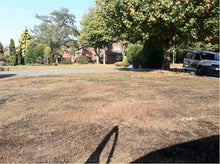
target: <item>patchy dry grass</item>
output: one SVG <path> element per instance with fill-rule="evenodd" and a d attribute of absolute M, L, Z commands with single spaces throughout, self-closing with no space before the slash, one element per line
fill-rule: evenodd
<path fill-rule="evenodd" d="M 108 156 L 114 152 L 110 162 L 131 162 L 151 152 L 177 144 L 211 136 L 219 134 L 219 99 L 218 78 L 212 78 L 198 77 L 187 74 L 162 71 L 154 71 L 152 72 L 130 72 L 110 73 L 80 74 L 41 76 L 24 76 L 4 78 L 0 79 L 0 95 L 27 90 L 55 86 L 65 83 L 72 83 L 69 85 L 52 89 L 27 93 L 0 98 L 0 162 L 87 162 L 85 161 L 106 162 Z M 107 78 L 114 76 L 125 76 L 112 80 Z M 106 79 L 103 81 L 91 81 L 96 79 Z M 81 81 L 88 81 L 83 84 L 76 84 Z M 114 133 L 116 137 L 110 137 Z"/>
<path fill-rule="evenodd" d="M 63 65 L 65 64 L 60 64 L 56 66 L 51 66 L 53 65 L 49 66 L 45 65 L 33 66 L 24 65 L 18 66 L 0 66 L 6 71 L 14 71 L 31 70 L 43 70 L 60 69 L 103 69 L 116 68 L 120 68 L 118 67 L 117 67 L 113 64 L 105 64 L 107 65 L 99 64 L 81 64 L 75 63 L 73 64 L 69 64 Z"/>

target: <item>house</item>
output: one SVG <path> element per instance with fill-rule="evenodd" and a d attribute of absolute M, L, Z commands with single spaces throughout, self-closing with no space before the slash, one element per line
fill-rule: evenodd
<path fill-rule="evenodd" d="M 107 64 L 114 64 L 115 62 L 122 61 L 123 59 L 123 54 L 122 56 L 123 50 L 121 43 L 118 42 L 116 43 L 109 44 L 106 50 L 102 49 L 100 53 L 100 62 L 103 62 L 104 51 L 106 55 L 106 57 L 105 59 Z M 75 53 L 71 59 L 72 62 L 76 62 L 76 59 L 80 56 L 85 56 L 87 57 L 89 62 L 95 62 L 97 59 L 96 54 L 94 50 L 94 48 L 90 47 L 87 48 L 83 47 L 76 51 Z"/>
<path fill-rule="evenodd" d="M 62 60 L 65 59 L 71 59 L 71 50 L 68 48 L 64 46 L 62 46 L 61 49 L 62 56 Z"/>

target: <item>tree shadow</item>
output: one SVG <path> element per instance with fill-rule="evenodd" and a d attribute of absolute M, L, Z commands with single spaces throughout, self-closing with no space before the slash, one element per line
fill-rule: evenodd
<path fill-rule="evenodd" d="M 0 78 L 11 77 L 12 76 L 16 76 L 16 74 L 0 74 Z"/>
<path fill-rule="evenodd" d="M 149 72 L 157 70 L 160 70 L 158 69 L 144 68 L 115 68 L 120 71 L 124 71 L 137 72 Z"/>
<path fill-rule="evenodd" d="M 203 163 L 219 163 L 219 135 L 209 137 L 200 139 L 188 142 L 176 145 L 166 148 L 152 152 L 130 163 L 167 163 L 171 162 L 180 163 L 198 163 L 196 162 Z"/>
<path fill-rule="evenodd" d="M 198 73 L 194 70 L 185 70 L 182 68 L 170 68 L 170 71 L 173 72 L 179 72 L 190 73 L 188 74 L 192 73 L 196 75 L 197 76 L 204 77 L 202 76 L 206 77 L 210 77 L 219 78 L 220 76 L 219 74 L 208 74 L 202 75 L 196 74 Z"/>
<path fill-rule="evenodd" d="M 119 129 L 118 126 L 115 126 L 104 138 L 101 143 L 100 143 L 96 149 L 90 156 L 85 163 L 99 163 L 100 161 L 100 156 L 103 150 L 113 134 L 115 133 L 115 137 L 114 142 L 112 146 L 112 148 L 110 152 L 106 163 L 110 163 L 110 161 L 113 155 L 115 148 L 118 138 L 118 133 Z"/>

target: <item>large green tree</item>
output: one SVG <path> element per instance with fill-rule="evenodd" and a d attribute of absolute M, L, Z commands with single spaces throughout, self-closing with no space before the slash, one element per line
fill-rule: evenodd
<path fill-rule="evenodd" d="M 18 64 L 22 64 L 24 63 L 24 59 L 26 52 L 28 44 L 32 38 L 29 31 L 28 30 L 26 26 L 24 31 L 21 35 L 21 36 L 18 41 L 19 41 L 19 42 L 18 46 L 16 50 L 17 52 Z"/>
<path fill-rule="evenodd" d="M 50 48 L 51 46 L 53 56 L 56 60 L 57 64 L 58 63 L 58 59 L 61 54 L 60 55 L 61 46 L 65 46 L 70 47 L 75 46 L 76 42 L 76 38 L 78 34 L 77 29 L 75 25 L 75 16 L 69 13 L 68 9 L 62 8 L 60 10 L 56 10 L 51 13 L 49 14 L 51 15 L 42 16 L 36 15 L 36 16 L 40 21 L 41 19 L 41 24 L 34 27 L 32 31 L 34 35 L 35 39 L 44 44 L 47 44 Z"/>
<path fill-rule="evenodd" d="M 218 26 L 218 13 L 219 9 L 217 1 L 203 0 L 172 0 L 174 1 L 166 0 L 114 0 L 116 1 L 108 0 L 96 0 L 97 5 L 101 12 L 101 14 L 110 30 L 112 36 L 130 41 L 131 43 L 135 43 L 139 42 L 144 44 L 150 40 L 156 47 L 163 48 L 165 53 L 164 67 L 165 69 L 169 68 L 169 56 L 174 46 L 183 43 L 189 47 L 196 43 L 200 42 L 205 45 L 210 45 L 208 49 L 214 51 L 218 49 L 219 29 Z"/>
<path fill-rule="evenodd" d="M 86 45 L 88 47 L 93 47 L 97 57 L 97 62 L 99 61 L 100 57 L 101 50 L 105 47 L 112 41 L 112 36 L 111 38 L 108 32 L 109 30 L 107 27 L 103 17 L 98 14 L 99 12 L 98 8 L 91 8 L 88 13 L 83 16 L 81 23 L 81 27 L 80 34 L 78 38 L 82 45 Z"/>
<path fill-rule="evenodd" d="M 16 53 L 15 44 L 13 39 L 10 40 L 9 52 L 10 60 L 10 64 L 14 66 L 17 64 L 17 60 Z"/>

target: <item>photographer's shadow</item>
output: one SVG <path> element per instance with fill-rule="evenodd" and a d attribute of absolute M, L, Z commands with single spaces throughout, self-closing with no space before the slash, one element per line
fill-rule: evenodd
<path fill-rule="evenodd" d="M 211 163 L 219 163 L 219 135 L 215 135 L 208 137 L 199 139 L 183 143 L 175 145 L 151 152 L 131 162 L 132 163 L 168 163 L 172 162 L 177 163 Z M 102 142 L 100 143 L 96 149 L 90 156 L 85 163 L 99 163 L 100 161 L 100 156 L 103 150 L 112 136 L 114 134 L 116 135 L 115 136 L 113 144 L 107 160 L 106 163 L 110 163 L 111 159 L 113 155 L 118 138 L 119 130 L 118 126 L 115 126 L 104 138 Z"/>
<path fill-rule="evenodd" d="M 100 156 L 103 150 L 113 134 L 115 133 L 115 138 L 113 143 L 112 148 L 110 152 L 107 160 L 106 163 L 110 163 L 110 161 L 113 155 L 115 148 L 118 138 L 118 133 L 119 129 L 118 126 L 115 126 L 104 138 L 102 142 L 100 143 L 96 149 L 90 156 L 85 163 L 99 163 L 100 161 Z"/>

